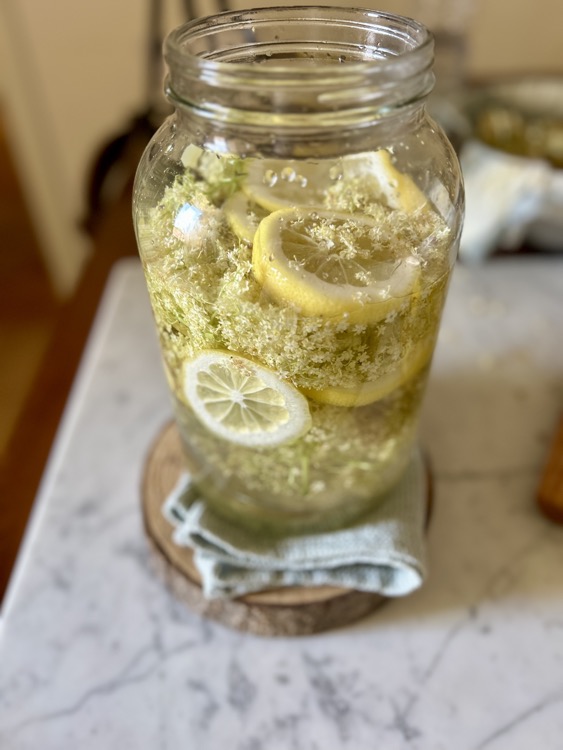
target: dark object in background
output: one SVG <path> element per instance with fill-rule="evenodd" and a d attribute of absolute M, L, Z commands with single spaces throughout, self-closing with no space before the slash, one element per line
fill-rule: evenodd
<path fill-rule="evenodd" d="M 163 0 L 150 0 L 147 45 L 146 92 L 146 108 L 133 117 L 121 133 L 113 137 L 103 145 L 94 157 L 93 164 L 87 180 L 87 213 L 82 223 L 88 234 L 93 234 L 106 207 L 117 201 L 127 187 L 132 183 L 138 162 L 147 144 L 166 116 L 171 113 L 162 93 L 163 83 L 162 45 L 164 36 L 163 27 Z M 187 21 L 193 19 L 202 14 L 197 12 L 196 5 L 192 0 L 184 0 L 183 5 Z M 217 5 L 219 12 L 228 11 L 227 0 L 218 0 Z M 205 14 L 213 12 L 212 3 L 206 0 Z"/>
<path fill-rule="evenodd" d="M 539 508 L 546 517 L 558 523 L 563 524 L 563 415 L 559 422 L 553 442 L 550 448 L 550 453 L 539 485 L 537 500 Z"/>
<path fill-rule="evenodd" d="M 563 168 L 563 80 L 556 77 L 531 77 L 502 82 L 487 87 L 475 95 L 468 108 L 468 112 L 473 125 L 473 130 L 475 137 L 492 147 L 508 153 L 548 161 L 554 168 Z"/>

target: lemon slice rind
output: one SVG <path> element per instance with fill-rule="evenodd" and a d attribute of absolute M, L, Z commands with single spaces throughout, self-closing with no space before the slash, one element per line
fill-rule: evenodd
<path fill-rule="evenodd" d="M 252 244 L 257 229 L 261 219 L 265 217 L 266 213 L 260 206 L 252 203 L 248 197 L 242 191 L 238 191 L 228 198 L 224 205 L 225 214 L 230 227 L 237 237 L 248 244 Z"/>
<path fill-rule="evenodd" d="M 429 364 L 432 356 L 434 346 L 433 341 L 424 341 L 417 345 L 412 352 L 401 360 L 397 367 L 383 375 L 375 381 L 362 383 L 354 387 L 329 387 L 322 389 L 302 389 L 302 393 L 312 400 L 320 404 L 345 407 L 355 407 L 364 406 L 381 400 L 405 384 L 422 371 L 425 366 Z"/>
<path fill-rule="evenodd" d="M 369 189 L 371 181 L 374 185 L 374 192 L 380 194 L 388 207 L 409 213 L 413 213 L 428 203 L 424 194 L 409 175 L 398 170 L 393 163 L 391 155 L 386 149 L 380 149 L 376 151 L 357 154 L 343 158 L 343 181 L 361 178 L 365 188 Z"/>

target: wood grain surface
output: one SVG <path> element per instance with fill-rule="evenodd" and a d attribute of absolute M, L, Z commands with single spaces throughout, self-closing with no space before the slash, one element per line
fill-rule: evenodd
<path fill-rule="evenodd" d="M 541 478 L 537 497 L 538 505 L 543 514 L 555 522 L 563 524 L 563 415 L 559 421 L 544 471 Z"/>
<path fill-rule="evenodd" d="M 145 527 L 152 550 L 155 566 L 173 592 L 189 606 L 201 615 L 223 623 L 230 627 L 263 636 L 292 636 L 312 634 L 351 623 L 373 611 L 387 601 L 382 595 L 329 586 L 309 587 L 291 587 L 266 591 L 230 600 L 206 599 L 202 593 L 199 574 L 194 564 L 191 551 L 172 542 L 173 528 L 161 513 L 164 500 L 176 484 L 184 467 L 180 439 L 175 423 L 168 423 L 158 436 L 147 458 L 142 486 L 142 504 Z"/>

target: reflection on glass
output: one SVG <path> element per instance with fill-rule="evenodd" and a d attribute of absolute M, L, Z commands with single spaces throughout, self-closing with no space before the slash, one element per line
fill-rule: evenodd
<path fill-rule="evenodd" d="M 179 210 L 175 219 L 173 233 L 175 237 L 181 240 L 189 239 L 198 227 L 203 212 L 195 206 L 189 203 L 185 203 Z"/>

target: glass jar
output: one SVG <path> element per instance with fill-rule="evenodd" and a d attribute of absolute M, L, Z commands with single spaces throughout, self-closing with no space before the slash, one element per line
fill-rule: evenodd
<path fill-rule="evenodd" d="M 463 190 L 457 158 L 441 129 L 425 115 L 425 99 L 433 86 L 431 34 L 416 21 L 388 14 L 339 8 L 293 7 L 234 12 L 192 21 L 169 34 L 164 47 L 169 71 L 165 92 L 176 109 L 150 142 L 138 168 L 134 192 L 134 215 L 137 237 L 187 465 L 198 490 L 215 511 L 237 522 L 272 532 L 327 528 L 347 523 L 373 507 L 399 479 L 415 450 L 418 416 L 462 224 Z"/>

